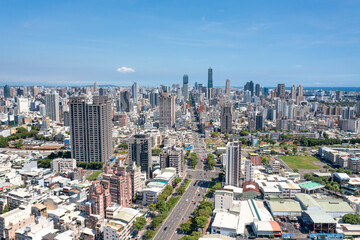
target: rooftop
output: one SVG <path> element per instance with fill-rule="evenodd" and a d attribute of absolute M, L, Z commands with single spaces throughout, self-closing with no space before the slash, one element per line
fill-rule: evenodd
<path fill-rule="evenodd" d="M 311 181 L 307 181 L 307 182 L 300 183 L 299 185 L 300 187 L 310 191 L 313 190 L 319 189 L 325 187 L 325 186 L 316 182 Z"/>

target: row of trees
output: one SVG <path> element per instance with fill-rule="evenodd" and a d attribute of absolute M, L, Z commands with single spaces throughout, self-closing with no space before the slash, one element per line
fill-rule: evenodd
<path fill-rule="evenodd" d="M 22 127 L 17 128 L 17 132 L 7 137 L 0 136 L 0 146 L 1 148 L 8 147 L 9 143 L 7 142 L 20 139 L 23 139 L 36 136 L 38 134 L 38 130 L 34 127 L 32 125 L 32 128 L 29 132 L 26 128 Z M 21 141 L 21 145 L 20 148 L 22 146 L 22 142 Z M 17 146 L 19 146 L 18 144 Z M 19 142 L 18 143 L 19 145 Z"/>
<path fill-rule="evenodd" d="M 71 158 L 71 152 L 69 151 L 60 151 L 58 152 L 53 152 L 44 159 L 39 160 L 37 161 L 38 167 L 43 168 L 50 168 L 51 162 L 56 158 Z M 77 162 L 77 166 L 79 166 L 78 164 Z"/>
<path fill-rule="evenodd" d="M 194 151 L 193 154 L 192 152 L 190 156 L 191 164 L 191 165 L 194 170 L 198 162 L 198 158 L 196 153 Z"/>
<path fill-rule="evenodd" d="M 216 165 L 216 162 L 213 154 L 209 153 L 207 156 L 207 162 L 211 170 L 213 170 L 215 165 Z"/>
<path fill-rule="evenodd" d="M 181 196 L 184 192 L 190 181 L 189 179 L 186 179 L 183 184 L 179 187 L 177 189 L 179 196 L 174 196 L 172 197 L 167 201 L 164 200 L 167 198 L 159 200 L 160 195 L 159 195 L 157 204 L 150 204 L 148 209 L 152 212 L 153 216 L 156 210 L 159 214 L 153 218 L 150 224 L 151 228 L 146 231 L 144 237 L 145 235 L 145 239 L 151 239 L 155 236 L 157 228 L 163 223 L 169 214 L 181 197 Z M 179 191 L 180 188 L 184 188 L 184 191 Z M 170 188 L 168 188 L 166 193 L 167 195 Z M 165 192 L 166 188 L 164 191 Z"/>
<path fill-rule="evenodd" d="M 198 230 L 199 229 L 203 229 L 206 227 L 208 220 L 209 217 L 211 216 L 214 209 L 214 204 L 210 202 L 206 201 L 201 201 L 199 206 L 194 210 L 194 217 L 189 219 L 190 220 L 180 225 L 180 230 L 188 235 L 180 239 L 187 240 L 193 240 L 198 239 L 201 234 Z"/>

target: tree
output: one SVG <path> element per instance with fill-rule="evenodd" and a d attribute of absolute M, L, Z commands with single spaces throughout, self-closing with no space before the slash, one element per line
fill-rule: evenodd
<path fill-rule="evenodd" d="M 163 214 L 163 215 L 168 213 L 168 208 L 166 203 L 163 199 L 162 201 L 159 201 L 157 205 L 157 210 L 158 208 L 159 213 Z"/>
<path fill-rule="evenodd" d="M 354 214 L 345 214 L 342 219 L 344 223 L 356 224 L 360 224 L 360 219 L 358 215 Z"/>
<path fill-rule="evenodd" d="M 185 233 L 187 233 L 191 231 L 191 222 L 189 221 L 181 224 L 180 225 L 180 230 Z"/>
<path fill-rule="evenodd" d="M 137 217 L 133 225 L 134 228 L 139 231 L 143 229 L 146 224 L 146 219 L 143 217 Z"/>
<path fill-rule="evenodd" d="M 145 236 L 144 234 L 146 240 L 150 240 L 151 239 L 155 236 L 156 232 L 156 231 L 149 229 L 145 232 Z"/>
<path fill-rule="evenodd" d="M 153 212 L 156 210 L 156 204 L 151 204 L 149 205 L 149 209 L 152 213 Z"/>
<path fill-rule="evenodd" d="M 298 151 L 297 147 L 294 147 L 292 150 L 294 154 L 295 156 Z"/>
<path fill-rule="evenodd" d="M 161 151 L 163 150 L 159 149 L 155 148 L 157 149 L 152 149 L 152 155 L 155 156 L 161 156 L 159 155 L 163 152 Z"/>
<path fill-rule="evenodd" d="M 240 136 L 247 136 L 248 135 L 248 131 L 246 129 L 242 129 L 240 132 Z"/>
<path fill-rule="evenodd" d="M 201 228 L 201 229 L 205 228 L 208 221 L 208 218 L 204 216 L 201 216 L 197 217 L 194 219 L 195 223 L 195 225 L 197 228 Z"/>
<path fill-rule="evenodd" d="M 224 136 L 226 141 L 228 141 L 230 135 L 227 133 L 225 133 Z"/>
<path fill-rule="evenodd" d="M 0 136 L 0 148 L 4 148 L 8 146 L 8 142 L 7 138 L 6 138 L 2 136 Z"/>
<path fill-rule="evenodd" d="M 182 180 L 181 177 L 177 177 L 176 179 L 175 177 L 173 184 L 174 182 L 174 186 L 178 185 L 181 181 Z"/>
<path fill-rule="evenodd" d="M 2 213 L 5 213 L 10 211 L 10 209 L 8 205 L 6 204 L 3 209 Z"/>

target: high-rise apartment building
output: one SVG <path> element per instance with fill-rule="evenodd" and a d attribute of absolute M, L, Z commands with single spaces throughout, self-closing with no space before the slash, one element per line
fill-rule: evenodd
<path fill-rule="evenodd" d="M 69 102 L 70 110 L 71 143 L 72 158 L 74 158 L 78 161 L 85 162 L 107 162 L 113 154 L 112 141 L 112 121 L 111 100 L 106 96 L 94 96 L 92 104 L 87 102 L 84 96 L 78 97 L 71 97 Z"/>
<path fill-rule="evenodd" d="M 138 102 L 138 89 L 137 82 L 134 82 L 132 86 L 132 94 L 133 102 L 136 103 Z"/>
<path fill-rule="evenodd" d="M 136 165 L 134 161 L 132 165 L 129 165 L 128 170 L 130 174 L 131 178 L 132 190 L 132 195 L 133 197 L 136 196 L 136 193 L 145 186 L 145 179 L 147 177 L 143 177 L 143 173 L 141 171 L 141 167 Z"/>
<path fill-rule="evenodd" d="M 112 173 L 107 173 L 103 174 L 102 184 L 103 183 L 109 183 L 110 189 L 111 202 L 114 203 L 118 204 L 124 207 L 127 207 L 131 205 L 132 199 L 132 190 L 131 177 L 129 172 L 127 172 L 125 167 L 117 167 L 115 171 Z"/>
<path fill-rule="evenodd" d="M 247 181 L 253 181 L 254 179 L 254 167 L 251 161 L 252 160 L 246 160 L 245 163 L 245 175 L 244 180 Z"/>
<path fill-rule="evenodd" d="M 244 87 L 244 91 L 250 91 L 252 97 L 254 94 L 254 85 L 253 81 L 249 81 L 251 82 L 247 82 Z"/>
<path fill-rule="evenodd" d="M 152 146 L 151 139 L 149 135 L 141 134 L 134 134 L 128 141 L 128 149 L 129 161 L 129 165 L 132 165 L 134 162 L 136 165 L 141 167 L 141 171 L 146 172 L 147 178 L 150 178 L 151 174 L 152 166 Z"/>
<path fill-rule="evenodd" d="M 182 177 L 183 175 L 184 170 L 183 157 L 183 150 L 180 148 L 176 148 L 174 145 L 173 147 L 166 149 L 160 156 L 160 165 L 161 169 L 166 169 L 164 168 L 172 167 L 176 168 L 176 172 L 178 176 Z"/>
<path fill-rule="evenodd" d="M 260 115 L 256 115 L 255 120 L 255 129 L 258 130 L 263 130 L 264 126 L 264 118 L 262 114 L 258 114 Z"/>
<path fill-rule="evenodd" d="M 188 76 L 186 73 L 183 77 L 183 92 L 184 100 L 187 101 L 188 101 L 189 97 L 189 93 L 188 84 L 189 80 L 188 82 Z"/>
<path fill-rule="evenodd" d="M 101 183 L 97 180 L 96 180 L 94 181 L 93 181 L 91 186 L 89 190 L 89 200 L 85 205 L 87 214 L 99 215 L 101 218 L 105 218 L 106 208 L 111 205 L 110 184 L 108 183 Z"/>
<path fill-rule="evenodd" d="M 175 127 L 175 97 L 174 95 L 167 92 L 166 92 L 159 94 L 159 124 L 160 128 L 170 128 Z"/>
<path fill-rule="evenodd" d="M 277 89 L 277 97 L 281 98 L 285 98 L 285 84 L 278 84 Z"/>
<path fill-rule="evenodd" d="M 230 81 L 228 78 L 226 81 L 226 85 L 225 92 L 226 94 L 230 94 Z"/>
<path fill-rule="evenodd" d="M 45 98 L 46 116 L 47 116 L 52 120 L 58 122 L 60 122 L 60 118 L 59 103 L 59 94 L 56 92 L 50 92 L 52 93 L 47 93 L 45 94 Z"/>
<path fill-rule="evenodd" d="M 233 142 L 228 142 L 226 147 L 225 166 L 225 171 L 226 185 L 230 185 L 238 187 L 241 187 L 241 143 L 237 141 Z"/>
<path fill-rule="evenodd" d="M 224 133 L 231 133 L 232 131 L 232 111 L 231 106 L 230 104 L 226 104 L 226 105 L 222 107 L 221 112 L 220 118 L 221 132 Z"/>
<path fill-rule="evenodd" d="M 297 95 L 297 90 L 295 84 L 291 87 L 291 94 L 290 92 L 291 98 L 292 99 L 296 99 Z"/>

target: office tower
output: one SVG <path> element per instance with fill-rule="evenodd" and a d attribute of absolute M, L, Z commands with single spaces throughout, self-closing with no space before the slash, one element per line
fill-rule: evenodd
<path fill-rule="evenodd" d="M 27 98 L 19 98 L 17 99 L 18 105 L 18 112 L 21 113 L 25 113 L 29 112 L 29 103 Z"/>
<path fill-rule="evenodd" d="M 104 184 L 108 183 L 110 187 L 111 202 L 117 204 L 121 205 L 123 207 L 128 207 L 131 205 L 132 199 L 132 189 L 131 178 L 130 173 L 127 172 L 125 167 L 117 167 L 115 171 L 112 173 L 107 173 L 103 174 L 102 184 L 103 183 Z"/>
<path fill-rule="evenodd" d="M 136 165 L 141 167 L 141 171 L 146 172 L 147 178 L 150 178 L 151 174 L 152 162 L 152 147 L 151 139 L 149 135 L 141 134 L 135 134 L 129 139 L 128 144 L 129 165 L 132 165 L 134 162 Z"/>
<path fill-rule="evenodd" d="M 281 98 L 285 98 L 285 84 L 278 84 L 277 89 L 277 97 Z"/>
<path fill-rule="evenodd" d="M 93 103 L 88 103 L 85 96 L 81 96 L 79 97 L 71 97 L 69 102 L 70 110 L 71 143 L 71 148 L 72 158 L 75 158 L 79 162 L 107 162 L 113 154 L 112 135 L 112 119 L 111 100 L 106 96 L 93 96 Z"/>
<path fill-rule="evenodd" d="M 268 96 L 269 94 L 269 88 L 263 88 L 263 94 L 264 96 Z"/>
<path fill-rule="evenodd" d="M 251 92 L 248 90 L 247 89 L 244 93 L 244 102 L 246 103 L 250 103 L 251 101 Z"/>
<path fill-rule="evenodd" d="M 31 92 L 33 97 L 37 96 L 39 92 L 39 90 L 37 86 L 33 86 L 32 88 L 31 86 Z"/>
<path fill-rule="evenodd" d="M 256 83 L 258 84 L 255 84 L 255 96 L 260 97 L 261 87 L 260 89 L 260 84 Z"/>
<path fill-rule="evenodd" d="M 212 68 L 209 68 L 208 71 L 208 82 L 207 97 L 209 99 L 211 99 L 212 95 L 213 81 L 213 72 Z"/>
<path fill-rule="evenodd" d="M 226 81 L 226 85 L 225 92 L 226 94 L 230 94 L 230 81 L 228 78 Z"/>
<path fill-rule="evenodd" d="M 225 171 L 226 185 L 230 185 L 238 187 L 241 187 L 241 143 L 237 141 L 233 142 L 228 142 L 226 147 L 225 166 Z"/>
<path fill-rule="evenodd" d="M 183 175 L 184 170 L 183 161 L 183 151 L 181 148 L 177 148 L 174 146 L 170 148 L 167 148 L 160 156 L 160 165 L 161 169 L 167 168 L 168 167 L 172 167 L 176 169 L 176 172 L 178 176 L 182 177 Z"/>
<path fill-rule="evenodd" d="M 230 104 L 226 104 L 226 105 L 222 107 L 220 118 L 221 128 L 221 132 L 224 133 L 231 133 L 232 131 L 232 111 L 231 106 Z"/>
<path fill-rule="evenodd" d="M 40 104 L 39 107 L 39 111 L 41 116 L 46 116 L 46 106 L 44 104 Z"/>
<path fill-rule="evenodd" d="M 132 94 L 133 102 L 136 103 L 138 102 L 138 89 L 137 82 L 134 82 L 132 86 Z"/>
<path fill-rule="evenodd" d="M 251 160 L 246 160 L 245 163 L 245 176 L 244 180 L 247 181 L 253 181 L 254 179 L 254 165 L 253 165 Z"/>
<path fill-rule="evenodd" d="M 153 90 L 150 94 L 150 103 L 153 109 L 154 108 L 157 106 L 158 106 L 158 99 L 159 93 L 157 89 Z"/>
<path fill-rule="evenodd" d="M 189 97 L 188 82 L 188 76 L 186 73 L 183 77 L 183 90 L 184 100 L 187 101 L 188 101 Z"/>
<path fill-rule="evenodd" d="M 198 83 L 196 81 L 194 86 L 195 88 L 195 90 L 198 90 Z"/>
<path fill-rule="evenodd" d="M 165 92 L 159 95 L 159 124 L 160 128 L 170 128 L 175 127 L 175 96 L 169 93 Z"/>
<path fill-rule="evenodd" d="M 121 93 L 120 91 L 120 96 L 119 107 L 118 111 L 121 112 L 130 112 L 130 92 L 128 91 L 122 91 Z"/>
<path fill-rule="evenodd" d="M 244 91 L 250 91 L 252 97 L 254 94 L 254 85 L 253 81 L 249 81 L 251 82 L 247 82 L 244 87 Z"/>
<path fill-rule="evenodd" d="M 10 98 L 11 94 L 11 87 L 9 85 L 5 85 L 4 88 L 4 95 L 5 99 Z"/>
<path fill-rule="evenodd" d="M 143 175 L 141 171 L 141 167 L 136 165 L 134 161 L 132 165 L 129 165 L 128 170 L 130 174 L 131 179 L 132 195 L 133 197 L 136 196 L 136 193 L 145 186 L 145 178 L 143 178 Z"/>
<path fill-rule="evenodd" d="M 264 119 L 263 115 L 259 114 L 261 115 L 256 115 L 255 120 L 255 129 L 258 130 L 263 130 L 264 126 Z"/>
<path fill-rule="evenodd" d="M 69 111 L 64 111 L 63 115 L 64 121 L 64 126 L 70 126 L 70 115 Z"/>
<path fill-rule="evenodd" d="M 50 93 L 46 93 L 45 96 L 46 115 L 47 116 L 52 120 L 58 122 L 60 122 L 60 118 L 59 103 L 59 94 L 56 92 L 52 92 Z"/>
<path fill-rule="evenodd" d="M 295 84 L 291 87 L 291 99 L 296 99 L 297 95 L 297 90 Z"/>
<path fill-rule="evenodd" d="M 93 88 L 93 92 L 94 94 L 92 95 L 98 95 L 99 91 L 98 89 L 98 85 L 97 82 L 95 82 Z"/>
<path fill-rule="evenodd" d="M 111 206 L 110 184 L 109 183 L 105 184 L 101 184 L 98 180 L 94 180 L 96 181 L 93 181 L 91 186 L 89 190 L 89 200 L 85 205 L 86 211 L 88 215 L 98 215 L 102 218 L 106 217 L 105 216 L 106 210 L 107 207 Z"/>

